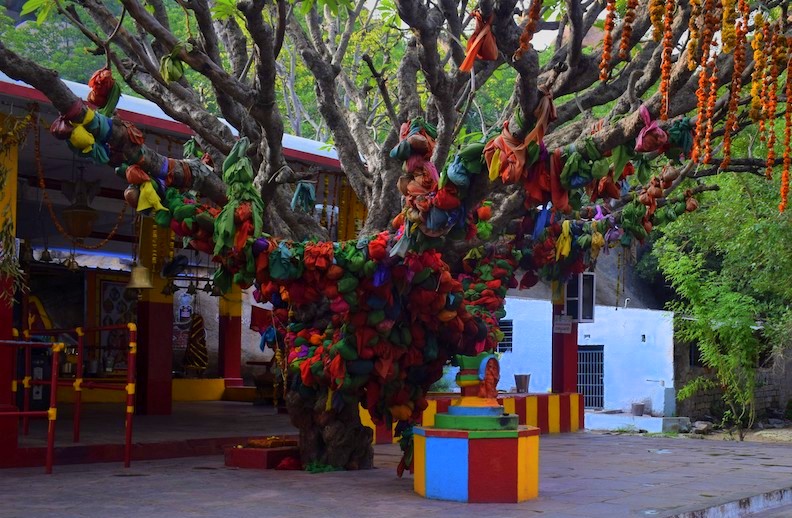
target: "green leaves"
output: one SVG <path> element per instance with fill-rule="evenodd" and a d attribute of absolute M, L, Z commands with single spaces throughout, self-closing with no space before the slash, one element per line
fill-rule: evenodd
<path fill-rule="evenodd" d="M 307 15 L 315 4 L 317 9 L 321 10 L 326 6 L 333 15 L 338 15 L 340 9 L 348 9 L 353 7 L 353 4 L 351 0 L 302 0 L 299 10 L 303 15 Z"/>
<path fill-rule="evenodd" d="M 27 0 L 23 5 L 20 14 L 24 16 L 29 14 L 36 13 L 36 18 L 37 24 L 41 25 L 45 21 L 55 12 L 57 6 L 55 0 Z"/>
<path fill-rule="evenodd" d="M 237 8 L 235 0 L 216 0 L 211 10 L 214 19 L 223 20 L 230 18 L 241 16 L 241 12 Z"/>
<path fill-rule="evenodd" d="M 184 76 L 184 67 L 182 61 L 171 54 L 166 54 L 160 60 L 160 66 L 159 71 L 164 80 L 168 83 L 178 81 Z"/>

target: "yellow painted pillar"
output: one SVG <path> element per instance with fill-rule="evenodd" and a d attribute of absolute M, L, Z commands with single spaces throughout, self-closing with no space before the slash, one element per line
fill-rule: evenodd
<path fill-rule="evenodd" d="M 10 238 L 15 238 L 16 232 L 17 181 L 18 163 L 18 148 L 16 143 L 8 142 L 7 149 L 0 154 L 0 229 L 9 233 Z M 7 346 L 0 346 L 0 412 L 12 411 L 16 410 L 12 387 L 15 375 L 14 354 L 14 348 Z M 0 417 L 0 459 L 12 459 L 16 454 L 18 440 L 17 417 Z M 11 340 L 13 336 L 13 305 L 0 300 L 0 340 Z M 0 276 L 0 290 L 13 290 L 13 285 L 11 279 Z M 0 135 L 0 151 L 3 151 L 4 140 Z M 4 118 L 0 114 L 0 124 Z"/>

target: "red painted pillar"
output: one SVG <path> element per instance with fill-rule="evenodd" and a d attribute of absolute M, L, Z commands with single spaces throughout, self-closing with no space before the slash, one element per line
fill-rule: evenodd
<path fill-rule="evenodd" d="M 564 305 L 553 303 L 552 360 L 552 393 L 558 393 L 577 392 L 577 385 L 578 325 L 575 321 L 570 323 L 562 322 L 557 318 L 563 314 Z"/>
<path fill-rule="evenodd" d="M 0 227 L 6 223 L 6 217 L 10 217 L 11 231 L 15 234 L 17 195 L 17 179 L 18 163 L 17 156 L 18 148 L 13 144 L 8 151 L 0 155 L 0 167 L 6 170 L 5 182 L 0 190 Z M 15 377 L 15 356 L 13 347 L 6 345 L 0 345 L 0 411 L 16 411 L 14 396 L 12 389 L 12 383 Z M 18 422 L 17 417 L 0 417 L 0 466 L 5 461 L 10 461 L 15 457 L 18 444 Z M 0 300 L 0 340 L 11 340 L 13 323 L 13 305 Z M 8 290 L 12 289 L 10 280 L 4 277 L 0 277 L 0 290 Z"/>
<path fill-rule="evenodd" d="M 241 323 L 242 295 L 241 288 L 237 285 L 233 285 L 232 289 L 220 298 L 219 307 L 219 334 L 218 367 L 220 375 L 224 378 L 226 387 L 242 386 L 241 369 Z"/>
<path fill-rule="evenodd" d="M 154 226 L 151 218 L 143 218 L 141 229 L 141 242 L 139 263 L 151 269 L 153 288 L 142 290 L 137 309 L 138 344 L 137 361 L 136 413 L 144 415 L 169 415 L 172 411 L 173 313 L 173 296 L 160 293 L 167 282 L 159 274 L 159 269 L 167 255 L 170 242 L 170 230 L 161 228 L 156 228 L 156 247 L 154 236 Z"/>

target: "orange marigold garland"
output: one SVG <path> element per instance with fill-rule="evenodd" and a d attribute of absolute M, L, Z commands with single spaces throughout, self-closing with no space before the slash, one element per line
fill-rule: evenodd
<path fill-rule="evenodd" d="M 765 59 L 766 63 L 764 76 L 762 80 L 762 87 L 760 97 L 760 116 L 759 123 L 760 141 L 765 142 L 767 137 L 766 130 L 766 123 L 769 112 L 768 108 L 768 104 L 770 97 L 771 84 L 774 83 L 774 77 L 777 73 L 777 68 L 774 72 L 773 62 L 774 64 L 775 49 L 778 39 L 774 26 L 765 26 Z"/>
<path fill-rule="evenodd" d="M 714 61 L 710 61 L 705 63 L 700 71 L 698 87 L 696 91 L 697 101 L 697 119 L 694 131 L 694 144 L 691 155 L 691 159 L 695 162 L 698 161 L 703 141 L 704 132 L 706 127 L 706 114 L 705 112 L 709 95 L 710 84 L 709 77 L 710 66 L 714 66 Z"/>
<path fill-rule="evenodd" d="M 749 113 L 750 118 L 755 122 L 759 122 L 762 116 L 762 89 L 767 61 L 766 59 L 765 48 L 769 43 L 769 29 L 765 22 L 761 13 L 757 13 L 754 19 L 755 33 L 752 41 L 752 45 L 754 61 L 754 68 L 752 76 L 751 95 L 751 101 Z"/>
<path fill-rule="evenodd" d="M 607 12 L 604 28 L 605 33 L 604 35 L 602 55 L 599 67 L 600 69 L 600 80 L 604 82 L 608 79 L 610 65 L 612 46 L 612 35 L 615 23 L 616 7 L 616 0 L 607 0 L 606 8 Z"/>
<path fill-rule="evenodd" d="M 691 9 L 691 13 L 689 21 L 689 38 L 687 48 L 688 70 L 693 71 L 697 68 L 698 64 L 696 57 L 696 53 L 700 36 L 699 25 L 701 14 L 701 0 L 690 0 Z"/>
<path fill-rule="evenodd" d="M 772 177 L 773 168 L 775 164 L 776 118 L 775 114 L 778 100 L 777 87 L 778 78 L 787 58 L 786 49 L 786 40 L 784 36 L 776 33 L 774 36 L 774 51 L 772 57 L 772 63 L 770 67 L 770 79 L 768 90 L 767 101 L 765 105 L 765 117 L 767 121 L 766 133 L 768 150 L 765 175 L 768 179 Z"/>
<path fill-rule="evenodd" d="M 635 11 L 638 6 L 638 0 L 628 0 L 624 20 L 622 26 L 622 30 L 619 51 L 619 58 L 626 61 L 629 57 L 630 47 L 630 42 L 632 34 L 632 25 L 635 21 L 636 15 Z"/>
<path fill-rule="evenodd" d="M 528 14 L 528 20 L 519 39 L 520 46 L 515 52 L 513 56 L 513 61 L 517 61 L 521 58 L 523 54 L 529 50 L 531 46 L 530 43 L 537 29 L 543 3 L 543 0 L 533 0 L 530 6 Z"/>
<path fill-rule="evenodd" d="M 722 51 L 730 54 L 737 44 L 737 36 L 735 24 L 737 16 L 736 17 L 735 0 L 722 0 L 722 20 L 721 29 Z"/>
<path fill-rule="evenodd" d="M 700 64 L 701 68 L 699 78 L 699 82 L 696 94 L 698 100 L 697 105 L 697 120 L 694 135 L 694 144 L 691 155 L 691 159 L 695 162 L 698 161 L 703 139 L 706 120 L 705 119 L 705 111 L 709 97 L 710 77 L 709 72 L 710 66 L 714 66 L 714 61 L 710 60 L 709 56 L 714 30 L 717 20 L 713 14 L 714 8 L 714 0 L 707 0 L 705 6 L 703 30 L 702 31 L 702 52 L 700 60 Z"/>
<path fill-rule="evenodd" d="M 781 184 L 781 200 L 779 204 L 779 211 L 784 212 L 787 204 L 789 188 L 789 181 L 790 165 L 792 165 L 792 158 L 790 155 L 790 148 L 792 145 L 792 55 L 787 63 L 787 73 L 785 89 L 786 99 L 785 122 L 785 133 L 783 163 L 783 168 Z M 792 38 L 788 38 L 787 43 L 788 47 L 792 48 Z"/>
<path fill-rule="evenodd" d="M 663 31 L 664 0 L 650 0 L 649 7 L 650 20 L 653 28 L 653 39 L 658 42 L 662 39 Z"/>
<path fill-rule="evenodd" d="M 709 96 L 706 109 L 706 133 L 704 137 L 704 157 L 703 164 L 710 164 L 712 156 L 712 134 L 714 125 L 713 121 L 715 105 L 717 100 L 718 80 L 718 71 L 714 58 L 711 65 L 712 72 L 709 80 L 710 84 L 709 91 Z"/>
<path fill-rule="evenodd" d="M 725 168 L 729 165 L 731 156 L 730 156 L 732 132 L 737 129 L 736 125 L 739 96 L 742 85 L 742 74 L 745 68 L 746 48 L 746 36 L 748 31 L 749 15 L 749 6 L 746 0 L 739 0 L 739 8 L 742 17 L 737 26 L 736 31 L 737 42 L 734 51 L 734 65 L 732 78 L 730 88 L 730 94 L 727 117 L 724 127 L 723 148 L 724 158 L 721 164 L 721 169 Z"/>
<path fill-rule="evenodd" d="M 663 48 L 661 66 L 661 76 L 660 89 L 661 101 L 660 120 L 668 120 L 669 94 L 669 84 L 671 72 L 671 56 L 673 48 L 673 36 L 672 27 L 675 5 L 674 0 L 666 0 L 664 25 Z"/>

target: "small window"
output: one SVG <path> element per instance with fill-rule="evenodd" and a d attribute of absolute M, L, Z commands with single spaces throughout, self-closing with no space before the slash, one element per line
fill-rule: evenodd
<path fill-rule="evenodd" d="M 594 312 L 596 289 L 596 280 L 595 273 L 591 272 L 584 272 L 580 274 L 572 276 L 566 284 L 564 315 L 569 316 L 574 322 L 588 323 L 594 322 Z"/>
<path fill-rule="evenodd" d="M 499 326 L 504 335 L 503 339 L 497 345 L 496 351 L 499 353 L 512 352 L 513 324 L 512 320 L 508 319 L 503 319 L 499 321 Z"/>

